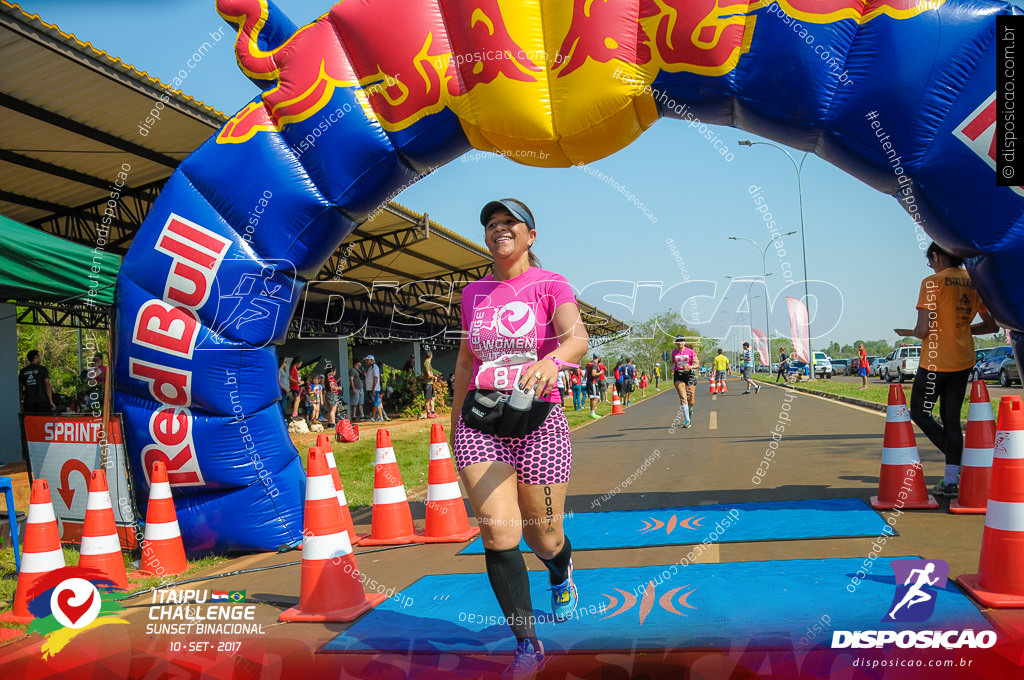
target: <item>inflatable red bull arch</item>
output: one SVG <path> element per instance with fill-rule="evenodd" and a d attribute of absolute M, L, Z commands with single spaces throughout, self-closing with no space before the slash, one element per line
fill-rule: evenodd
<path fill-rule="evenodd" d="M 235 46 L 240 69 L 264 91 L 178 167 L 143 224 L 119 273 L 116 305 L 116 407 L 126 415 L 129 447 L 143 498 L 152 461 L 165 461 L 175 493 L 185 543 L 193 551 L 264 550 L 301 539 L 305 475 L 281 418 L 275 343 L 283 340 L 306 280 L 313 277 L 344 237 L 400 189 L 472 148 L 501 153 L 524 164 L 553 167 L 592 162 L 623 148 L 662 117 L 737 127 L 817 155 L 898 200 L 927 236 L 963 256 L 988 307 L 1002 325 L 1024 331 L 1024 288 L 1018 284 L 1024 255 L 1024 191 L 995 184 L 996 15 L 1021 13 L 1014 6 L 981 0 L 579 0 L 519 4 L 494 0 L 345 0 L 310 24 L 297 28 L 268 0 L 217 0 L 217 12 L 237 30 Z"/>

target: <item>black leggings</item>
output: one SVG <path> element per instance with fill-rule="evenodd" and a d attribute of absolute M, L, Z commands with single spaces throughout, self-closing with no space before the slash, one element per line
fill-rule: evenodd
<path fill-rule="evenodd" d="M 961 409 L 966 393 L 970 369 L 954 372 L 938 372 L 919 368 L 914 380 L 910 403 L 910 413 L 912 419 L 938 449 L 944 453 L 947 465 L 960 465 L 964 442 L 960 422 Z M 937 400 L 939 402 L 941 423 L 930 414 Z"/>

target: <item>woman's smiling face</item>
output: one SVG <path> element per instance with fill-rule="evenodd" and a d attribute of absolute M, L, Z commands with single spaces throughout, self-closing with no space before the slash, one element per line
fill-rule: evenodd
<path fill-rule="evenodd" d="M 530 230 L 525 223 L 512 216 L 507 210 L 496 210 L 488 219 L 485 228 L 485 242 L 492 255 L 497 259 L 505 260 L 517 258 L 529 249 L 536 237 L 536 230 Z"/>

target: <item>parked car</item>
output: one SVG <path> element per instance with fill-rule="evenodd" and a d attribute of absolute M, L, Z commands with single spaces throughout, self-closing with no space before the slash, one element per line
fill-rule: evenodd
<path fill-rule="evenodd" d="M 904 345 L 898 347 L 891 352 L 886 362 L 882 365 L 880 378 L 888 382 L 896 380 L 901 383 L 908 379 L 913 379 L 918 369 L 921 351 L 921 345 Z"/>
<path fill-rule="evenodd" d="M 1021 384 L 1021 379 L 1019 369 L 1016 361 L 1012 356 L 1004 359 L 1000 367 L 998 374 L 999 384 L 1004 387 L 1008 387 L 1015 382 Z"/>
<path fill-rule="evenodd" d="M 999 376 L 999 370 L 1004 359 L 1013 357 L 1012 350 L 1009 345 L 1005 345 L 989 349 L 981 360 L 978 361 L 971 374 L 970 380 L 996 380 Z"/>
<path fill-rule="evenodd" d="M 859 357 L 851 358 L 844 375 L 859 375 Z M 874 365 L 876 361 L 885 358 L 883 357 L 870 355 L 866 357 L 868 361 L 868 371 L 869 375 L 875 374 L 875 370 Z"/>
<path fill-rule="evenodd" d="M 825 353 L 826 352 L 816 351 L 814 353 L 814 363 L 815 377 L 830 379 L 834 376 L 834 371 L 830 360 Z"/>
<path fill-rule="evenodd" d="M 850 359 L 832 359 L 831 362 L 833 370 L 835 374 L 841 374 L 846 375 L 846 371 L 851 361 L 854 361 Z"/>
<path fill-rule="evenodd" d="M 887 360 L 888 356 L 884 357 L 876 357 L 869 362 L 869 374 L 877 377 L 881 380 L 881 368 Z"/>

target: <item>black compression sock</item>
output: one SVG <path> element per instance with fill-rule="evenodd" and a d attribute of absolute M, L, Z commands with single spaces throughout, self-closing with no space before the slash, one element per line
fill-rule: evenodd
<path fill-rule="evenodd" d="M 571 556 L 571 544 L 568 536 L 565 536 L 563 546 L 560 552 L 548 560 L 541 558 L 541 560 L 549 570 L 549 581 L 551 585 L 557 585 L 562 583 L 568 578 L 568 572 Z"/>
<path fill-rule="evenodd" d="M 528 573 L 523 556 L 518 547 L 505 550 L 494 550 L 485 548 L 485 562 L 490 583 L 503 614 L 509 622 L 517 641 L 525 639 L 535 639 L 534 624 L 532 618 L 532 603 L 530 595 Z"/>

